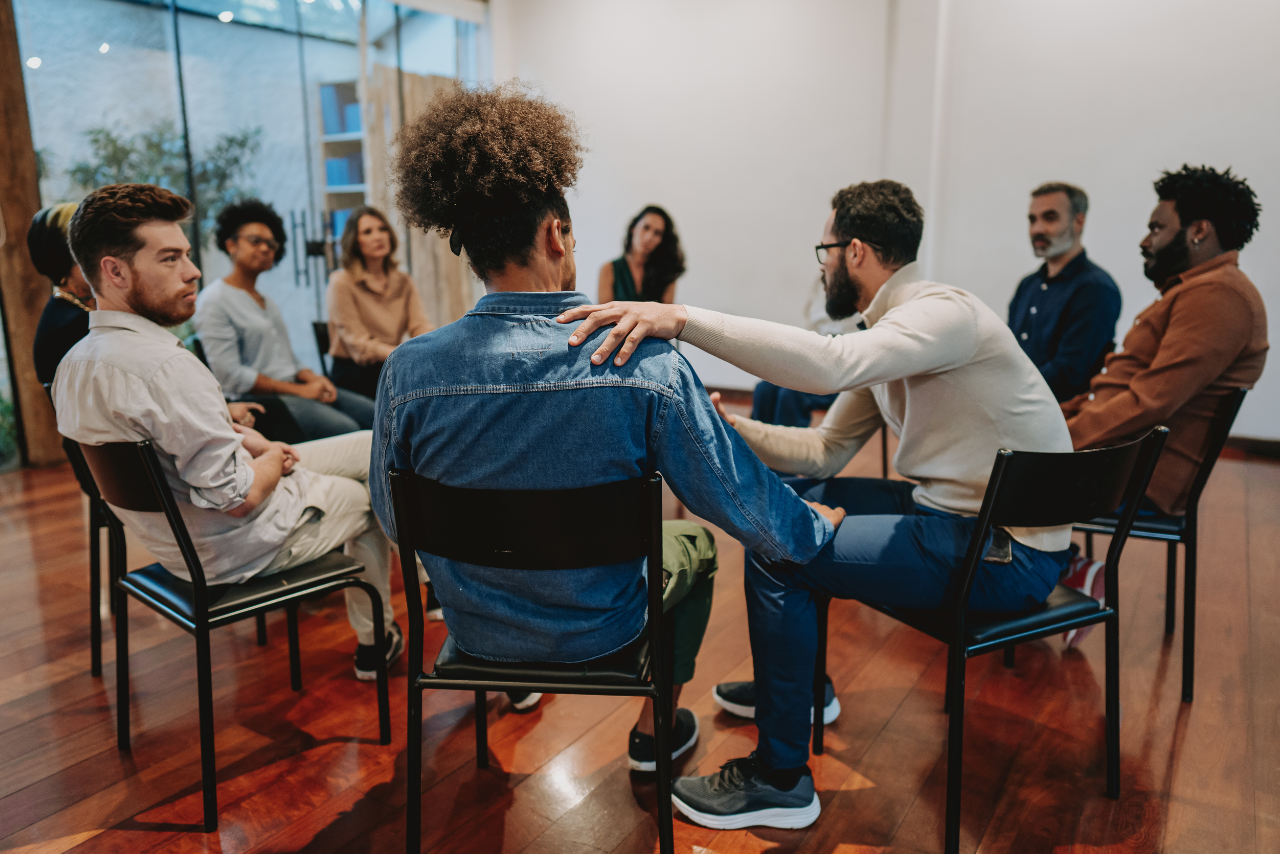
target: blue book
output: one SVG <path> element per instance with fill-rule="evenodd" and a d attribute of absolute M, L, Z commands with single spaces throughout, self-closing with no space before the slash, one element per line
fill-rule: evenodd
<path fill-rule="evenodd" d="M 336 134 L 342 132 L 342 113 L 339 108 L 337 91 L 335 86 L 329 85 L 324 85 L 320 87 L 322 120 L 325 134 Z"/>
<path fill-rule="evenodd" d="M 326 181 L 328 186 L 340 186 L 350 184 L 349 161 L 348 157 L 331 157 L 326 159 Z"/>
<path fill-rule="evenodd" d="M 352 133 L 361 131 L 361 110 L 359 102 L 345 105 L 344 110 L 344 123 L 346 132 Z"/>
<path fill-rule="evenodd" d="M 348 178 L 352 184 L 364 184 L 363 165 L 363 161 L 361 153 L 353 153 L 347 156 L 347 160 L 348 164 L 347 169 Z"/>
<path fill-rule="evenodd" d="M 343 209 L 341 210 L 336 210 L 332 212 L 332 221 L 333 235 L 335 239 L 340 239 L 345 228 L 346 223 L 351 213 L 351 209 Z"/>

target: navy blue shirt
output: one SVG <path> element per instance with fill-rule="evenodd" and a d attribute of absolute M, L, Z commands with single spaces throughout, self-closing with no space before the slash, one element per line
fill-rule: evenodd
<path fill-rule="evenodd" d="M 1109 274 L 1088 259 L 1082 250 L 1056 277 L 1048 277 L 1047 264 L 1021 281 L 1010 304 L 1008 322 L 1020 345 L 1040 371 L 1058 401 L 1064 401 L 1088 390 L 1090 380 L 1112 345 L 1122 301 L 1119 289 Z"/>

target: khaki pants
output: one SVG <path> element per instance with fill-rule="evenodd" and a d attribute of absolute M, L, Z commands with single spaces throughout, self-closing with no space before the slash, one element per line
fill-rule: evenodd
<path fill-rule="evenodd" d="M 393 620 L 389 580 L 390 562 L 390 545 L 372 512 L 367 484 L 372 432 L 367 430 L 295 445 L 301 465 L 312 472 L 312 481 L 306 496 L 307 506 L 283 546 L 262 574 L 282 571 L 316 559 L 342 545 L 345 554 L 365 567 L 362 578 L 377 590 L 382 599 L 385 628 L 389 630 Z M 359 588 L 346 588 L 345 594 L 349 620 L 360 644 L 372 645 L 375 637 L 372 610 L 367 593 Z"/>

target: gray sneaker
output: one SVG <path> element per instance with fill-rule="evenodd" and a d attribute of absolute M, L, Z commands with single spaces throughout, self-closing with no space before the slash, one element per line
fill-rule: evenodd
<path fill-rule="evenodd" d="M 815 791 L 813 779 L 807 768 L 795 786 L 789 791 L 780 790 L 769 783 L 761 773 L 760 766 L 753 753 L 747 757 L 728 761 L 716 774 L 700 777 L 683 777 L 673 781 L 673 805 L 693 822 L 712 829 L 729 830 L 757 826 L 791 829 L 807 827 L 816 820 L 820 812 L 820 803 Z"/>
<path fill-rule="evenodd" d="M 713 698 L 718 705 L 730 714 L 747 719 L 755 719 L 756 689 L 753 681 L 719 683 L 713 690 Z M 837 719 L 841 710 L 840 704 L 835 694 L 832 682 L 828 676 L 826 680 L 825 701 L 823 712 L 823 723 L 828 726 Z"/>

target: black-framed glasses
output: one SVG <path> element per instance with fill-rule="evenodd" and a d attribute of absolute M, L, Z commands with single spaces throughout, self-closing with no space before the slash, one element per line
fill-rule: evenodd
<path fill-rule="evenodd" d="M 821 265 L 825 265 L 828 255 L 830 249 L 847 247 L 853 242 L 853 238 L 845 241 L 815 245 L 815 251 L 817 259 Z M 861 239 L 863 244 L 879 250 L 881 248 L 873 244 Z"/>
<path fill-rule="evenodd" d="M 265 238 L 258 235 L 242 235 L 237 238 L 250 243 L 255 248 L 265 245 L 270 251 L 274 252 L 278 251 L 280 247 L 280 243 L 273 239 L 269 238 Z"/>

